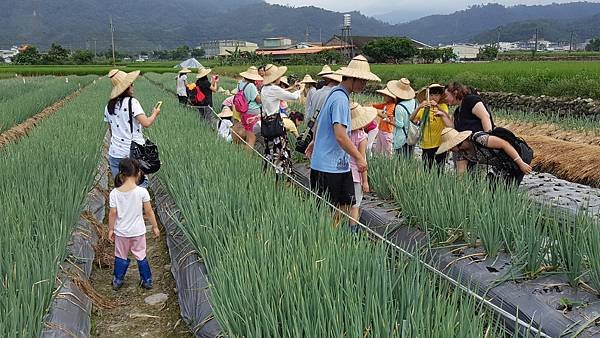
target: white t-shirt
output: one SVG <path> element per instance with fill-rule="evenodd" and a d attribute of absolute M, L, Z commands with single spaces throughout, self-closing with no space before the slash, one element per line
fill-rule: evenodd
<path fill-rule="evenodd" d="M 187 79 L 187 75 L 183 74 L 185 75 L 179 76 L 177 78 L 177 95 L 180 96 L 187 96 L 186 83 Z"/>
<path fill-rule="evenodd" d="M 114 116 L 108 113 L 108 105 L 105 109 L 104 116 L 104 121 L 109 123 L 111 129 L 112 135 L 109 151 L 109 155 L 114 158 L 124 158 L 129 157 L 130 153 L 131 144 L 132 140 L 141 145 L 145 144 L 143 133 L 143 129 L 140 123 L 135 117 L 145 113 L 138 100 L 134 98 L 131 98 L 132 102 L 133 120 L 133 134 L 130 129 L 128 107 L 130 98 L 126 98 L 121 101 L 116 103 Z"/>
<path fill-rule="evenodd" d="M 143 202 L 150 202 L 150 195 L 146 189 L 139 186 L 127 192 L 122 192 L 117 189 L 113 189 L 109 196 L 109 207 L 117 209 L 117 218 L 114 231 L 115 235 L 122 237 L 134 237 L 143 235 L 146 233 L 146 229 L 143 216 Z"/>
<path fill-rule="evenodd" d="M 223 119 L 220 123 L 218 131 L 218 135 L 228 141 L 231 141 L 232 139 L 231 133 L 231 129 L 230 129 L 233 125 L 232 121 Z"/>
<path fill-rule="evenodd" d="M 262 88 L 261 92 L 261 96 L 263 112 L 265 115 L 270 116 L 280 112 L 280 101 L 289 101 L 298 100 L 300 97 L 300 91 L 293 92 L 293 93 L 285 90 L 279 86 L 275 85 L 267 85 Z"/>

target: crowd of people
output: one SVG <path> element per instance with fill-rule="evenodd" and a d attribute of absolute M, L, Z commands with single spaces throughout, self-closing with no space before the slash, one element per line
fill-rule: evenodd
<path fill-rule="evenodd" d="M 459 175 L 482 166 L 497 183 L 499 179 L 519 185 L 524 175 L 531 172 L 532 154 L 521 150 L 522 141 L 504 129 L 494 126 L 492 115 L 476 90 L 458 83 L 445 85 L 433 83 L 415 91 L 409 79 L 403 78 L 387 82 L 384 88 L 376 90 L 383 102 L 363 106 L 351 100 L 352 94 L 362 92 L 369 82 L 380 82 L 379 77 L 371 72 L 368 60 L 362 56 L 357 56 L 346 66 L 334 72 L 329 65 L 324 65 L 317 81 L 307 74 L 299 83 L 290 86 L 285 75 L 287 68 L 270 64 L 260 68 L 252 67 L 241 73 L 236 94 L 223 102 L 220 118 L 227 117 L 226 127 L 220 123 L 219 134 L 228 140 L 244 142 L 250 149 L 255 146 L 257 137 L 264 139 L 265 156 L 275 167 L 277 174 L 289 174 L 292 167 L 288 136 L 285 130 L 306 147 L 296 146 L 295 150 L 302 151 L 310 160 L 312 189 L 323 195 L 327 195 L 330 201 L 352 216 L 349 226 L 355 231 L 363 194 L 369 191 L 367 161 L 370 155 L 392 157 L 413 158 L 419 148 L 424 167 L 429 170 L 445 171 L 450 157 Z M 265 123 L 270 131 L 273 118 L 280 121 L 282 132 L 272 137 L 265 137 Z M 305 104 L 304 114 L 288 111 L 288 101 L 297 101 Z M 303 134 L 298 133 L 298 128 L 304 121 L 308 121 Z M 236 104 L 236 96 L 246 104 Z M 454 113 L 450 113 L 450 106 L 456 106 Z M 241 110 L 236 119 L 235 110 Z M 496 133 L 502 129 L 506 133 Z"/>
<path fill-rule="evenodd" d="M 286 77 L 287 67 L 270 64 L 259 67 L 252 66 L 240 73 L 234 93 L 222 102 L 218 116 L 218 135 L 227 141 L 241 143 L 250 149 L 255 148 L 259 136 L 264 143 L 265 166 L 273 165 L 279 178 L 292 173 L 292 151 L 302 152 L 310 161 L 310 187 L 341 210 L 339 216 L 350 215 L 348 226 L 354 233 L 358 231 L 357 221 L 360 217 L 360 207 L 364 194 L 369 192 L 368 159 L 371 155 L 412 159 L 419 148 L 425 170 L 444 171 L 448 164 L 449 151 L 457 173 L 463 174 L 483 166 L 494 183 L 501 181 L 519 185 L 525 174 L 530 173 L 533 153 L 526 143 L 504 128 L 495 126 L 492 115 L 476 90 L 456 82 L 446 85 L 433 83 L 415 92 L 409 79 L 403 78 L 387 82 L 384 88 L 376 90 L 383 102 L 364 106 L 351 100 L 352 94 L 364 91 L 368 82 L 381 82 L 380 78 L 371 72 L 368 59 L 358 55 L 346 66 L 334 71 L 326 64 L 318 74 L 319 82 L 309 75 L 291 85 Z M 160 113 L 160 104 L 148 116 L 134 95 L 134 82 L 140 71 L 128 73 L 113 69 L 109 74 L 113 88 L 103 116 L 111 134 L 108 158 L 111 173 L 115 179 L 115 189 L 110 193 L 109 237 L 115 244 L 115 264 L 113 288 L 120 288 L 129 263 L 128 252 L 132 253 L 138 261 L 141 287 L 152 288 L 152 276 L 146 256 L 144 216 L 151 221 L 155 236 L 159 235 L 147 190 L 148 181 L 144 174 L 144 167 L 132 155 L 133 146 L 146 144 L 142 129 L 152 127 Z M 188 83 L 189 68 L 179 71 L 176 82 L 177 95 L 181 103 L 197 107 L 204 118 L 213 118 L 213 94 L 218 91 L 219 77 L 206 68 L 199 69 L 194 83 Z M 305 106 L 305 113 L 289 110 L 288 101 L 302 102 Z M 290 149 L 289 135 L 295 142 L 295 149 Z M 449 106 L 456 106 L 452 115 Z M 306 122 L 305 129 L 299 127 Z"/>

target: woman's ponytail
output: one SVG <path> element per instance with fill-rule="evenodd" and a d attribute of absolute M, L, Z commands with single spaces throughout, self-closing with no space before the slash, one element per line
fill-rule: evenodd
<path fill-rule="evenodd" d="M 122 172 L 119 172 L 116 176 L 114 180 L 114 184 L 117 188 L 122 186 L 124 182 L 125 178 Z"/>

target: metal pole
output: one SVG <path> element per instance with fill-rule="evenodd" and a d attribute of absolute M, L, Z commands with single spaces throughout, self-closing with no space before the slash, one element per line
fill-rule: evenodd
<path fill-rule="evenodd" d="M 535 58 L 538 48 L 538 30 L 536 27 L 535 34 L 535 44 L 534 48 L 533 55 Z"/>
<path fill-rule="evenodd" d="M 112 16 L 110 16 L 110 22 L 111 38 L 112 50 L 113 66 L 116 66 L 115 53 L 114 36 L 114 29 L 112 20 Z"/>
<path fill-rule="evenodd" d="M 574 32 L 571 32 L 570 37 L 569 53 L 570 51 L 571 53 L 573 46 L 573 42 Z"/>

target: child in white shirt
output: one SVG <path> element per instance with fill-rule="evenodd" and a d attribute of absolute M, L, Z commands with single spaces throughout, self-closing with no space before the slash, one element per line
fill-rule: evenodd
<path fill-rule="evenodd" d="M 232 116 L 233 118 L 233 111 L 227 106 L 223 106 L 222 111 L 218 116 L 220 119 L 218 126 L 218 135 L 223 138 L 228 142 L 232 142 L 231 128 L 233 127 Z"/>
<path fill-rule="evenodd" d="M 124 158 L 119 164 L 119 173 L 115 178 L 115 188 L 111 191 L 109 199 L 110 210 L 109 215 L 109 239 L 115 243 L 115 252 L 114 275 L 112 285 L 114 290 L 118 290 L 123 285 L 126 272 L 130 262 L 128 255 L 130 251 L 136 258 L 140 275 L 140 285 L 145 289 L 152 289 L 152 273 L 146 255 L 146 227 L 144 221 L 144 215 L 150 220 L 155 238 L 159 237 L 160 233 L 155 215 L 151 206 L 149 193 L 146 189 L 138 186 L 137 182 L 143 175 L 138 161 L 130 158 Z"/>

